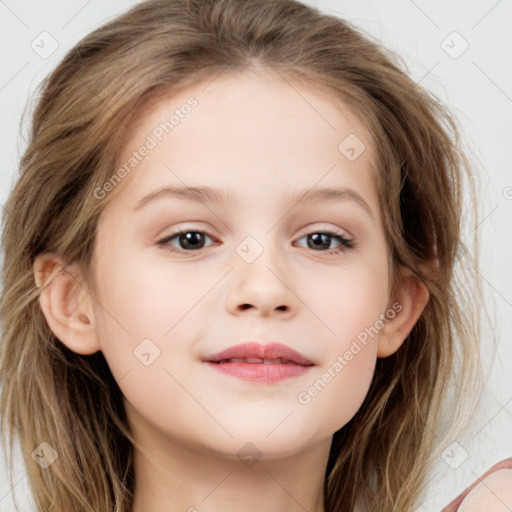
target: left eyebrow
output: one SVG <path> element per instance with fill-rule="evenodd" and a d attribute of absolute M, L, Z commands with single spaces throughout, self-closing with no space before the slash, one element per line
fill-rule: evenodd
<path fill-rule="evenodd" d="M 296 192 L 288 196 L 289 201 L 294 204 L 318 204 L 324 202 L 352 201 L 361 206 L 372 219 L 375 217 L 369 205 L 366 201 L 356 190 L 349 188 L 334 188 L 324 187 L 322 188 L 311 188 Z"/>
<path fill-rule="evenodd" d="M 230 191 L 217 189 L 205 186 L 164 186 L 144 196 L 135 206 L 132 210 L 138 210 L 155 199 L 165 197 L 177 198 L 194 202 L 207 203 L 227 203 L 234 204 L 238 202 L 235 197 Z M 350 200 L 362 207 L 373 220 L 373 213 L 370 207 L 363 197 L 354 189 L 346 188 L 325 188 L 299 190 L 287 196 L 287 202 L 294 204 L 318 204 L 324 202 L 333 202 Z"/>

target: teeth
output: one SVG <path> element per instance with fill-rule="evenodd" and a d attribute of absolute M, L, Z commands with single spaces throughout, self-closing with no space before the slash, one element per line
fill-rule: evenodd
<path fill-rule="evenodd" d="M 243 363 L 262 364 L 260 363 L 267 364 L 282 364 L 291 363 L 290 361 L 286 361 L 282 359 L 272 359 L 250 358 L 232 358 L 230 359 L 220 360 L 219 363 Z"/>

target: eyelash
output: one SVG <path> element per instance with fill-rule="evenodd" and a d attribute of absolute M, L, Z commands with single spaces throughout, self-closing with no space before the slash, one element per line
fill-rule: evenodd
<path fill-rule="evenodd" d="M 322 231 L 313 231 L 305 234 L 300 237 L 299 240 L 313 234 L 320 234 L 329 236 L 339 241 L 341 245 L 334 250 L 316 251 L 314 252 L 326 253 L 330 255 L 339 255 L 357 247 L 357 245 L 353 239 L 346 238 L 345 236 L 338 232 L 329 230 L 324 230 Z M 169 242 L 179 235 L 189 233 L 197 233 L 206 235 L 210 238 L 215 241 L 214 237 L 208 233 L 209 232 L 188 228 L 190 229 L 184 229 L 172 232 L 156 242 L 157 245 L 162 247 L 171 252 L 184 253 L 191 253 L 198 252 L 202 249 L 194 250 L 184 250 L 172 248 L 170 247 Z"/>

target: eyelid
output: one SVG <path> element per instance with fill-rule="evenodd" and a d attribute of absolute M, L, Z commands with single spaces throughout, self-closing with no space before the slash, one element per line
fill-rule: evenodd
<path fill-rule="evenodd" d="M 216 238 L 215 237 L 210 229 L 202 226 L 185 223 L 184 225 L 180 224 L 171 228 L 164 229 L 162 233 L 158 235 L 155 239 L 157 241 L 165 237 L 172 236 L 180 233 L 184 231 L 188 231 L 203 232 L 208 235 L 212 238 Z"/>
<path fill-rule="evenodd" d="M 298 238 L 302 237 L 309 234 L 319 232 L 330 232 L 339 236 L 343 236 L 345 238 L 350 239 L 354 239 L 354 236 L 345 229 L 340 228 L 336 226 L 325 226 L 317 227 L 317 225 L 323 223 L 313 223 L 304 228 L 300 230 L 300 234 Z"/>

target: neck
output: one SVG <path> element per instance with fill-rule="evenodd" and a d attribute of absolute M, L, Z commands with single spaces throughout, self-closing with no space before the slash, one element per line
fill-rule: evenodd
<path fill-rule="evenodd" d="M 142 431 L 148 427 L 138 422 L 131 429 L 140 446 L 134 447 L 135 491 L 132 512 L 163 512 L 161 510 L 191 512 L 260 512 L 264 510 L 268 512 L 324 512 L 323 487 L 330 446 L 331 438 L 321 441 L 285 458 L 269 459 L 242 441 L 241 448 L 245 445 L 245 457 L 214 453 L 210 449 L 190 446 L 172 440 L 157 431 Z"/>

